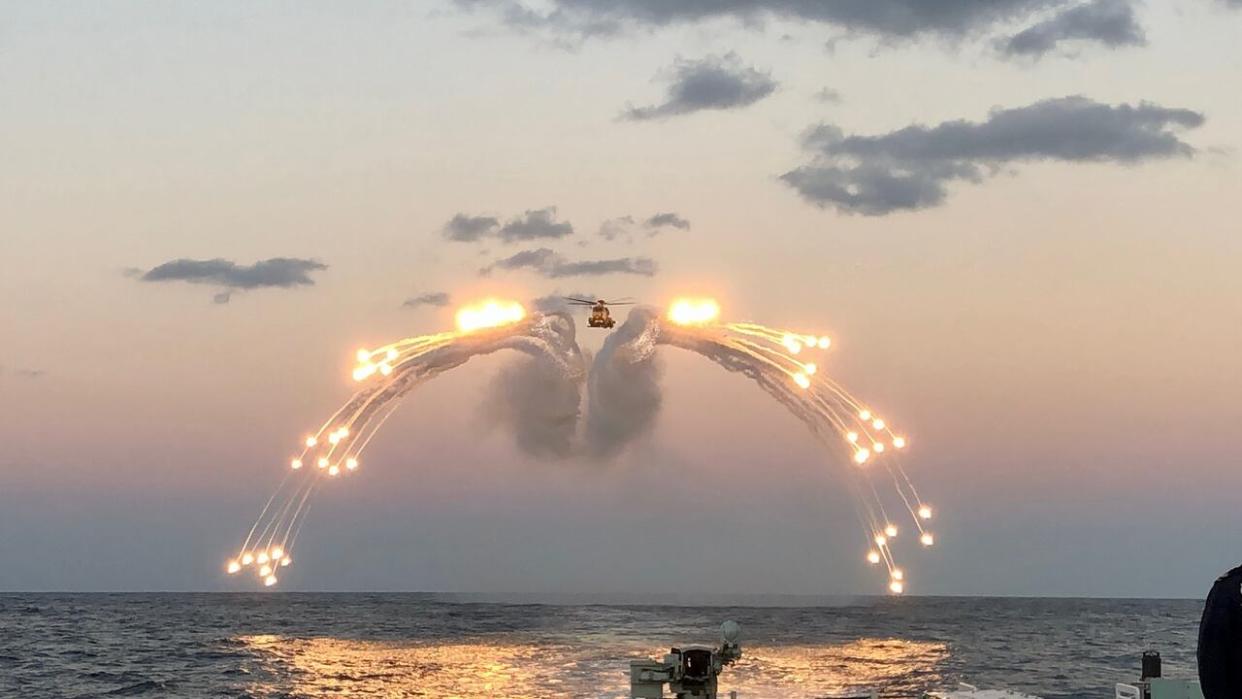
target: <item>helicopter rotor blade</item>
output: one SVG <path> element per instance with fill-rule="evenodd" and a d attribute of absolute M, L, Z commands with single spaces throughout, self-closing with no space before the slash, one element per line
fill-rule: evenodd
<path fill-rule="evenodd" d="M 575 302 L 581 304 L 591 305 L 595 305 L 596 301 L 589 300 L 572 297 L 563 297 L 566 301 Z"/>

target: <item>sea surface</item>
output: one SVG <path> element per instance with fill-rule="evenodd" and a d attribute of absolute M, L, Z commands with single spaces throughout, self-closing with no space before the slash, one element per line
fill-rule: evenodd
<path fill-rule="evenodd" d="M 1137 679 L 1142 650 L 1159 649 L 1167 675 L 1192 677 L 1200 601 L 960 598 L 744 599 L 695 606 L 688 600 L 649 599 L 599 605 L 580 598 L 545 600 L 430 594 L 250 594 L 0 594 L 0 697 L 600 697 L 627 697 L 629 660 L 661 656 L 672 645 L 717 643 L 719 623 L 730 618 L 742 624 L 743 658 L 722 675 L 722 695 L 736 689 L 739 699 L 825 698 L 849 689 L 875 686 L 883 696 L 908 697 L 963 681 L 985 687 L 1004 687 L 1052 698 L 1112 698 L 1114 682 Z"/>

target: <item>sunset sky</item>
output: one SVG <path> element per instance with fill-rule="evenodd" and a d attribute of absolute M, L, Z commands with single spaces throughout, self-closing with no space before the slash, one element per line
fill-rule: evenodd
<path fill-rule="evenodd" d="M 1242 557 L 1242 466 L 1234 440 L 1242 423 L 1242 167 L 1242 4 L 1235 0 L 871 0 L 423 0 L 395 3 L 0 2 L 0 590 L 247 590 L 221 568 L 281 475 L 300 437 L 348 397 L 354 349 L 451 327 L 456 306 L 485 295 L 527 300 L 563 293 L 634 297 L 658 307 L 683 294 L 715 296 L 727 317 L 830 334 L 836 342 L 821 369 L 875 403 L 912 438 L 908 469 L 937 508 L 937 548 L 908 557 L 912 594 L 1198 596 Z M 664 349 L 664 404 L 656 430 L 613 461 L 530 459 L 486 419 L 492 378 L 513 356 L 478 359 L 415 392 L 369 450 L 365 471 L 321 493 L 285 589 L 529 592 L 880 593 L 884 583 L 864 563 L 855 514 L 835 464 L 800 425 L 750 383 L 687 354 Z M 606 335 L 579 318 L 579 343 L 596 350 Z"/>

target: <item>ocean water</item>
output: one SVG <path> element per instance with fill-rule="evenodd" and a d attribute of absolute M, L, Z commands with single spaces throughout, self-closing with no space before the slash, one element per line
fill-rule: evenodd
<path fill-rule="evenodd" d="M 744 604 L 672 605 L 666 600 L 627 600 L 625 604 L 589 604 L 577 598 L 554 603 L 430 594 L 255 594 L 0 594 L 0 697 L 502 697 L 626 697 L 629 660 L 661 656 L 672 644 L 717 643 L 719 622 L 732 618 L 743 625 L 743 658 L 722 675 L 721 690 L 736 690 L 740 699 L 824 698 L 851 688 L 876 687 L 883 696 L 904 697 L 966 681 L 985 687 L 1006 687 L 1050 698 L 1112 698 L 1114 682 L 1136 679 L 1142 650 L 1160 649 L 1167 674 L 1192 677 L 1200 601 L 955 598 L 864 598 L 847 600 L 745 599 Z"/>

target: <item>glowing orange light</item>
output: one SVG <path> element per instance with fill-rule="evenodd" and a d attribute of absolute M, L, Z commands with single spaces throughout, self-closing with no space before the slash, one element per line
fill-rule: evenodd
<path fill-rule="evenodd" d="M 809 388 L 811 382 L 808 376 L 802 373 L 797 373 L 792 376 L 794 381 L 800 388 L 805 389 Z"/>
<path fill-rule="evenodd" d="M 934 546 L 934 536 L 930 532 L 926 532 L 922 534 L 920 540 L 922 545 L 927 547 Z"/>
<path fill-rule="evenodd" d="M 697 299 L 681 298 L 676 300 L 670 305 L 667 315 L 668 319 L 672 322 L 679 325 L 702 325 L 714 321 L 720 315 L 720 307 L 714 299 Z"/>
<path fill-rule="evenodd" d="M 920 505 L 918 512 L 919 517 L 926 520 L 931 518 L 933 513 L 931 507 L 927 505 Z"/>
<path fill-rule="evenodd" d="M 898 533 L 898 530 L 896 526 L 892 524 L 888 524 L 885 529 L 885 533 L 887 537 L 892 538 L 896 537 Z"/>
<path fill-rule="evenodd" d="M 907 440 L 903 437 L 897 437 L 893 439 L 893 446 L 898 449 L 903 449 L 907 444 Z"/>
<path fill-rule="evenodd" d="M 305 444 L 308 448 L 316 446 L 317 442 L 317 438 L 314 436 L 308 436 L 305 441 Z"/>
<path fill-rule="evenodd" d="M 242 565 L 248 566 L 254 562 L 254 556 L 248 552 L 243 554 L 241 561 Z"/>
<path fill-rule="evenodd" d="M 477 304 L 465 307 L 459 310 L 456 315 L 456 323 L 459 330 L 463 332 L 470 332 L 487 328 L 493 328 L 511 324 L 521 321 L 526 315 L 525 309 L 518 302 L 492 299 L 488 299 Z"/>
<path fill-rule="evenodd" d="M 302 468 L 303 464 L 301 459 L 295 458 L 291 460 L 291 468 L 295 470 Z"/>
<path fill-rule="evenodd" d="M 242 565 L 236 560 L 228 562 L 227 567 L 227 572 L 230 574 L 234 574 L 240 571 Z"/>
<path fill-rule="evenodd" d="M 889 588 L 892 593 L 897 594 L 902 594 L 904 591 L 904 585 L 901 581 L 895 580 L 890 583 Z"/>
<path fill-rule="evenodd" d="M 867 561 L 871 564 L 878 564 L 881 559 L 880 552 L 873 550 L 868 553 L 867 557 Z"/>
<path fill-rule="evenodd" d="M 274 586 L 278 581 L 275 575 L 269 573 L 264 580 L 264 586 L 269 587 Z"/>

